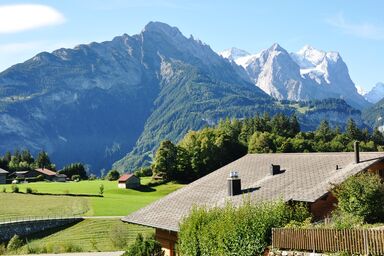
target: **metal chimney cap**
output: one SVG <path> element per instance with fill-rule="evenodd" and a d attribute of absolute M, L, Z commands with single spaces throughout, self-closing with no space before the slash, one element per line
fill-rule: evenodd
<path fill-rule="evenodd" d="M 237 171 L 231 171 L 229 175 L 230 178 L 238 178 L 239 176 Z"/>

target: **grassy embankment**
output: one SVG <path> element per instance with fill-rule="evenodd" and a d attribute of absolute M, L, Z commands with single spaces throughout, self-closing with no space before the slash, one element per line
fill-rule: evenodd
<path fill-rule="evenodd" d="M 1 192 L 5 186 L 7 193 L 0 193 L 0 220 L 18 217 L 19 218 L 34 216 L 69 216 L 75 214 L 89 216 L 124 216 L 174 191 L 183 185 L 169 183 L 153 187 L 144 186 L 141 190 L 117 189 L 117 182 L 113 181 L 96 180 L 92 181 L 70 182 L 65 183 L 41 182 L 18 185 L 20 192 L 25 192 L 27 187 L 42 193 L 70 194 L 99 194 L 99 187 L 102 183 L 104 187 L 103 197 L 59 196 L 11 193 L 11 185 L 0 186 Z M 87 219 L 66 229 L 39 237 L 31 237 L 29 244 L 24 246 L 18 253 L 39 252 L 55 253 L 69 251 L 98 251 L 121 250 L 133 241 L 138 233 L 148 234 L 153 232 L 154 229 L 122 223 L 119 218 L 114 219 Z M 151 180 L 144 178 L 142 184 L 146 184 Z"/>

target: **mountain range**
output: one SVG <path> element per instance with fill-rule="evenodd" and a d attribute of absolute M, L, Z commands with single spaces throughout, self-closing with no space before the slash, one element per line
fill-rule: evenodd
<path fill-rule="evenodd" d="M 358 109 L 362 109 L 371 105 L 366 99 L 359 94 L 354 84 L 349 75 L 348 69 L 339 53 L 335 52 L 326 52 L 319 50 L 307 45 L 296 53 L 289 53 L 278 44 L 274 43 L 271 47 L 256 54 L 250 54 L 240 49 L 232 48 L 219 53 L 224 57 L 243 67 L 255 85 L 274 98 L 280 100 L 284 99 L 298 101 L 303 101 L 315 99 L 336 98 L 344 99 L 350 105 Z"/>
<path fill-rule="evenodd" d="M 53 160 L 60 167 L 69 162 L 82 162 L 88 164 L 93 172 L 113 167 L 121 171 L 131 171 L 135 168 L 150 164 L 154 152 L 161 140 L 170 139 L 177 143 L 189 130 L 215 124 L 222 118 L 243 118 L 267 112 L 272 115 L 279 112 L 297 115 L 304 130 L 314 129 L 325 118 L 333 125 L 343 126 L 349 118 L 353 117 L 360 126 L 364 125 L 359 110 L 370 105 L 357 91 L 349 76 L 347 67 L 338 53 L 327 53 L 308 47 L 297 53 L 289 53 L 277 44 L 256 55 L 233 49 L 219 55 L 204 43 L 191 37 L 187 38 L 176 28 L 160 22 L 151 22 L 138 34 L 131 36 L 125 34 L 110 41 L 80 45 L 72 49 L 59 49 L 51 53 L 43 52 L 24 62 L 13 66 L 0 73 L 0 153 L 18 148 L 28 148 L 33 152 L 43 149 L 49 152 Z M 296 102 L 303 100 L 316 100 L 304 103 Z"/>

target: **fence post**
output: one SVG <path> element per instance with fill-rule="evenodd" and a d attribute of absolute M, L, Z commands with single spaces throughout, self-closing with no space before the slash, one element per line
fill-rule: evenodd
<path fill-rule="evenodd" d="M 368 256 L 369 254 L 369 248 L 367 234 L 367 230 L 363 230 L 363 234 L 364 248 L 364 254 Z"/>

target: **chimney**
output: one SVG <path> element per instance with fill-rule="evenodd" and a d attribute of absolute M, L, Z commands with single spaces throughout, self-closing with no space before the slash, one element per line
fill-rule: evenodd
<path fill-rule="evenodd" d="M 356 164 L 360 162 L 359 149 L 359 143 L 360 142 L 356 141 L 355 140 L 354 145 L 355 161 Z"/>
<path fill-rule="evenodd" d="M 228 179 L 227 177 L 228 189 L 228 194 L 229 196 L 233 196 L 241 194 L 241 181 L 238 175 L 238 172 L 236 171 L 232 171 L 232 173 L 231 171 Z"/>
<path fill-rule="evenodd" d="M 280 165 L 275 165 L 271 164 L 270 174 L 272 175 L 272 176 L 280 173 Z"/>

